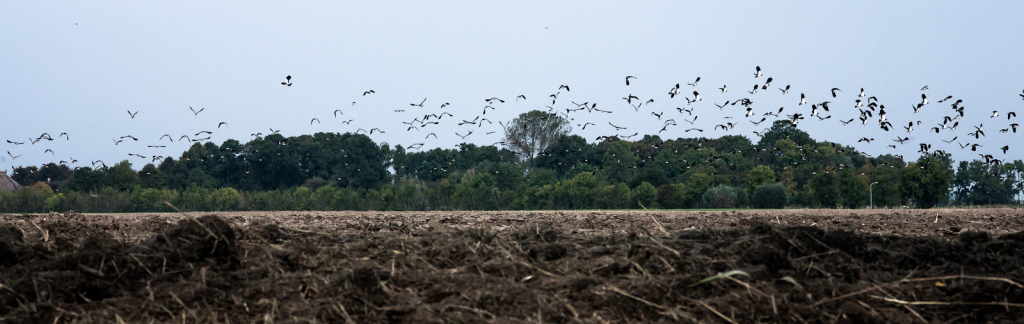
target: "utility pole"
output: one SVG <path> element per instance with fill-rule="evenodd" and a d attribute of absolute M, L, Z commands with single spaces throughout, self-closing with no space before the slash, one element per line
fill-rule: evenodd
<path fill-rule="evenodd" d="M 877 182 L 871 182 L 873 183 L 869 184 L 869 196 L 871 207 L 869 208 L 873 209 L 873 185 L 879 183 Z"/>

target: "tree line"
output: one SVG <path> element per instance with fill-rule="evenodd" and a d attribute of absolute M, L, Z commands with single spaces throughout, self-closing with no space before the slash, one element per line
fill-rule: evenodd
<path fill-rule="evenodd" d="M 137 172 L 127 159 L 111 166 L 71 168 L 58 164 L 15 168 L 11 178 L 27 186 L 13 193 L 0 191 L 0 213 L 74 210 L 80 212 L 133 212 L 172 211 L 165 201 L 188 211 L 260 210 L 480 210 L 686 208 L 780 208 L 784 206 L 828 208 L 896 207 L 907 206 L 922 208 L 953 205 L 1020 204 L 1024 188 L 1024 164 L 1020 160 L 998 164 L 976 160 L 954 163 L 948 154 L 927 154 L 909 162 L 897 155 L 868 156 L 849 146 L 814 139 L 785 121 L 778 121 L 755 143 L 742 136 L 664 139 L 652 134 L 631 142 L 613 136 L 594 143 L 568 132 L 565 121 L 547 117 L 546 113 L 525 113 L 513 123 L 519 137 L 507 137 L 505 147 L 460 144 L 457 148 L 410 151 L 400 145 L 379 144 L 362 134 L 320 133 L 290 137 L 274 134 L 256 138 L 244 144 L 238 141 L 195 143 L 179 157 L 145 165 Z M 542 117 L 541 126 L 555 133 L 528 131 Z M 545 136 L 544 141 L 530 140 L 530 134 Z"/>

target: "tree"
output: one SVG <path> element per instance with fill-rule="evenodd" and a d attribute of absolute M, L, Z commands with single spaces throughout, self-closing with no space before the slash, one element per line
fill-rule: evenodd
<path fill-rule="evenodd" d="M 669 209 L 674 209 L 683 207 L 683 199 L 682 195 L 685 189 L 684 184 L 666 184 L 658 188 L 657 197 L 657 201 L 659 204 L 660 208 Z"/>
<path fill-rule="evenodd" d="M 752 169 L 749 173 L 748 171 L 747 189 L 751 196 L 753 196 L 755 188 L 762 185 L 776 182 L 775 181 L 775 174 L 773 170 L 769 167 L 765 165 L 760 165 Z"/>
<path fill-rule="evenodd" d="M 778 140 L 787 139 L 792 141 L 799 145 L 812 145 L 816 143 L 809 135 L 809 134 L 793 126 L 788 120 L 781 119 L 773 122 L 773 123 L 769 131 L 764 134 L 757 145 L 762 148 L 771 148 Z"/>
<path fill-rule="evenodd" d="M 953 178 L 952 163 L 949 154 L 938 154 L 929 156 L 921 156 L 916 163 L 910 163 L 902 170 L 901 175 L 903 182 L 903 189 L 905 197 L 916 199 L 918 208 L 930 208 L 946 201 Z"/>
<path fill-rule="evenodd" d="M 158 189 L 166 187 L 163 174 L 151 163 L 145 165 L 138 173 L 141 181 L 142 187 L 147 188 L 156 188 Z"/>
<path fill-rule="evenodd" d="M 978 160 L 969 162 L 961 160 L 955 176 L 953 184 L 958 202 L 973 205 L 998 204 L 1005 204 L 1012 203 L 1016 191 L 1014 187 L 1017 178 L 1013 172 L 1014 164 L 1002 164 L 998 165 L 988 164 Z"/>
<path fill-rule="evenodd" d="M 638 186 L 633 189 L 633 195 L 637 201 L 639 205 L 645 208 L 649 206 L 654 209 L 653 203 L 656 201 L 657 195 L 657 189 L 651 184 L 645 181 L 639 184 Z"/>
<path fill-rule="evenodd" d="M 136 172 L 132 168 L 131 163 L 127 160 L 123 160 L 107 170 L 108 184 L 118 191 L 125 191 L 138 185 L 141 185 L 141 180 Z"/>
<path fill-rule="evenodd" d="M 827 170 L 821 169 L 813 176 L 809 182 L 812 199 L 820 206 L 826 208 L 834 208 L 841 203 L 841 191 L 839 183 L 839 178 L 834 170 Z"/>
<path fill-rule="evenodd" d="M 103 169 L 95 170 L 89 167 L 83 167 L 76 170 L 66 184 L 67 189 L 84 192 L 97 191 L 106 185 L 105 172 Z"/>
<path fill-rule="evenodd" d="M 613 183 L 620 182 L 624 182 L 628 183 L 633 177 L 633 170 L 637 162 L 637 158 L 634 154 L 630 152 L 628 143 L 624 141 L 614 141 L 605 152 L 602 158 L 603 172 L 607 176 L 609 181 Z"/>
<path fill-rule="evenodd" d="M 582 165 L 594 164 L 599 163 L 595 145 L 588 143 L 585 138 L 577 135 L 562 135 L 546 150 L 536 158 L 536 167 L 541 167 L 555 170 L 562 179 L 569 178 L 568 174 Z"/>
<path fill-rule="evenodd" d="M 841 205 L 847 208 L 857 208 L 865 205 L 868 199 L 867 195 L 869 190 L 867 182 L 860 177 L 856 176 L 851 168 L 845 168 L 839 171 L 839 180 L 841 191 Z"/>
<path fill-rule="evenodd" d="M 533 166 L 536 155 L 545 151 L 556 142 L 559 137 L 566 135 L 572 130 L 568 120 L 556 114 L 551 114 L 536 110 L 521 114 L 508 125 L 505 129 L 506 136 L 504 140 L 507 145 L 531 166 Z"/>
<path fill-rule="evenodd" d="M 894 158 L 889 155 L 884 155 L 876 158 L 876 165 L 870 169 L 871 178 L 870 182 L 876 182 L 876 184 L 869 189 L 870 195 L 869 199 L 873 199 L 875 206 L 901 206 L 903 203 L 902 198 L 903 198 L 901 186 L 902 180 L 900 176 L 903 162 Z"/>

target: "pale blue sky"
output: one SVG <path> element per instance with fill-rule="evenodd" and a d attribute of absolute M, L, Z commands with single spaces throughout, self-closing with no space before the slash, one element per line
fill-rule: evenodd
<path fill-rule="evenodd" d="M 738 105 L 721 111 L 713 104 L 748 97 L 757 116 L 784 106 L 786 113 L 810 114 L 810 105 L 798 106 L 801 91 L 811 102 L 831 101 L 830 120 L 805 119 L 799 125 L 816 139 L 841 142 L 874 155 L 892 153 L 915 157 L 920 141 L 951 152 L 956 160 L 975 159 L 980 152 L 1011 160 L 1024 158 L 1023 133 L 998 133 L 1009 124 L 1005 111 L 1024 113 L 1024 22 L 1024 2 L 890 1 L 841 3 L 820 1 L 773 3 L 760 1 L 724 2 L 465 1 L 459 2 L 380 1 L 372 2 L 164 2 L 7 1 L 0 5 L 0 73 L 7 81 L 0 91 L 0 169 L 76 159 L 81 167 L 98 158 L 109 164 L 128 158 L 138 169 L 151 160 L 127 156 L 132 153 L 178 157 L 189 145 L 178 138 L 209 129 L 216 144 L 228 139 L 249 140 L 252 133 L 281 129 L 284 136 L 378 128 L 387 132 L 370 136 L 376 141 L 407 145 L 425 142 L 423 149 L 452 146 L 462 141 L 455 133 L 475 132 L 464 140 L 486 146 L 502 139 L 498 121 L 508 121 L 524 111 L 546 108 L 560 84 L 570 85 L 571 92 L 561 91 L 555 108 L 574 108 L 570 101 L 596 103 L 613 114 L 574 112 L 573 132 L 589 139 L 616 133 L 608 122 L 629 128 L 617 134 L 656 134 L 664 122 L 649 113 L 662 112 L 680 124 L 659 135 L 664 138 L 742 134 L 756 141 L 753 131 L 762 129 L 742 120 L 745 110 Z M 858 120 L 844 127 L 838 121 L 859 116 L 853 102 L 861 87 L 887 107 L 888 118 L 898 129 L 887 133 L 876 126 L 875 118 L 865 127 Z M 949 94 L 964 101 L 967 114 L 956 131 L 927 132 L 951 112 L 949 103 L 935 103 Z M 456 116 L 408 133 L 403 121 L 444 110 Z M 482 114 L 485 99 L 496 96 L 507 101 L 482 115 L 495 123 L 478 128 L 456 123 Z M 689 126 L 675 107 L 693 108 L 703 133 L 683 133 Z M 66 131 L 71 139 L 20 145 L 7 144 L 6 140 L 25 142 L 45 132 L 55 136 Z M 631 94 L 656 101 L 636 111 L 620 98 Z M 981 143 L 978 153 L 939 141 L 957 136 L 961 143 Z M 930 103 L 915 115 L 912 110 L 926 84 Z M 729 115 L 740 125 L 729 131 L 711 131 Z M 751 95 L 745 92 L 768 77 L 774 78 L 770 88 Z M 911 141 L 895 150 L 886 147 L 898 136 L 911 136 Z M 977 140 L 966 135 L 982 122 L 987 136 Z M 685 99 L 695 88 L 704 100 L 687 107 Z M 683 84 L 682 95 L 670 100 L 667 92 L 677 83 Z M 918 119 L 924 123 L 908 134 L 900 127 Z M 113 139 L 130 134 L 140 139 L 115 145 Z M 293 75 L 291 88 L 280 85 L 285 75 Z M 765 77 L 753 78 L 754 66 L 762 67 Z M 792 84 L 791 94 L 783 95 L 777 88 Z M 844 90 L 834 99 L 828 90 L 834 87 Z M 628 88 L 623 81 L 626 75 L 637 77 Z M 873 143 L 856 143 L 860 137 L 876 138 Z M 188 106 L 206 110 L 194 117 Z M 1005 155 L 997 148 L 1008 144 L 1011 150 Z M 423 108 L 408 106 L 427 98 Z M 584 131 L 575 124 L 595 122 Z M 685 85 L 700 76 L 697 88 Z M 341 109 L 345 115 L 333 118 L 334 109 Z M 1001 118 L 989 118 L 993 110 L 999 110 Z M 157 139 L 169 133 L 175 141 Z M 5 151 L 22 156 L 13 161 Z M 728 94 L 716 89 L 727 83 Z M 133 120 L 126 111 L 140 111 Z M 309 125 L 314 116 L 323 123 Z M 439 138 L 423 138 L 433 131 Z"/>

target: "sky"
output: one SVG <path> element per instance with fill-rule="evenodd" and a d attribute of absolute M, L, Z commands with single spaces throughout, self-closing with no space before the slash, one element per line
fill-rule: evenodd
<path fill-rule="evenodd" d="M 331 1 L 161 2 L 9 1 L 0 3 L 0 73 L 7 81 L 0 89 L 0 170 L 75 159 L 74 168 L 100 159 L 109 165 L 128 158 L 138 170 L 156 156 L 178 157 L 192 144 L 180 136 L 247 142 L 256 133 L 278 131 L 285 136 L 378 129 L 370 138 L 393 146 L 423 143 L 422 150 L 453 147 L 462 142 L 491 145 L 503 140 L 500 124 L 530 110 L 566 110 L 586 101 L 612 113 L 572 111 L 572 132 L 594 142 L 601 135 L 657 134 L 663 139 L 744 135 L 756 143 L 758 135 L 775 117 L 758 126 L 748 121 L 783 107 L 783 114 L 805 114 L 798 126 L 815 139 L 842 143 L 874 156 L 889 153 L 916 159 L 920 142 L 948 152 L 958 161 L 977 159 L 979 153 L 1010 161 L 1024 158 L 1023 133 L 999 133 L 1019 118 L 1006 119 L 1007 111 L 1024 112 L 1024 1 L 898 1 L 791 1 L 787 2 L 595 1 Z M 861 115 L 854 105 L 861 88 L 885 107 L 893 131 L 879 129 L 877 111 L 865 126 L 858 120 L 844 126 L 841 122 Z M 954 113 L 949 103 L 961 99 L 965 114 L 956 130 L 928 131 Z M 409 130 L 405 122 L 443 112 L 451 113 L 436 124 Z M 810 104 L 831 101 L 826 121 L 811 116 Z M 742 105 L 715 106 L 748 97 L 755 116 L 748 118 Z M 636 108 L 621 98 L 631 95 L 655 101 Z M 761 85 L 772 76 L 770 88 L 749 94 L 754 84 Z M 480 116 L 493 123 L 457 125 Z M 966 134 L 981 126 L 986 136 L 976 139 Z M 44 132 L 56 139 L 30 144 Z M 733 129 L 712 129 L 727 121 L 737 124 Z M 699 92 L 702 100 L 688 105 L 693 90 Z M 483 111 L 493 96 L 505 100 Z M 930 103 L 914 112 L 924 93 Z M 671 99 L 668 92 L 681 83 L 680 94 Z M 669 118 L 678 124 L 659 133 Z M 975 152 L 959 145 L 982 144 Z M 892 141 L 898 137 L 910 137 L 903 145 Z M 902 126 L 915 122 L 909 134 Z M 281 85 L 290 74 L 292 86 Z M 791 84 L 788 95 L 778 89 Z M 799 105 L 801 92 L 809 104 Z M 753 77 L 758 65 L 764 76 Z M 211 135 L 193 136 L 204 129 Z"/>

